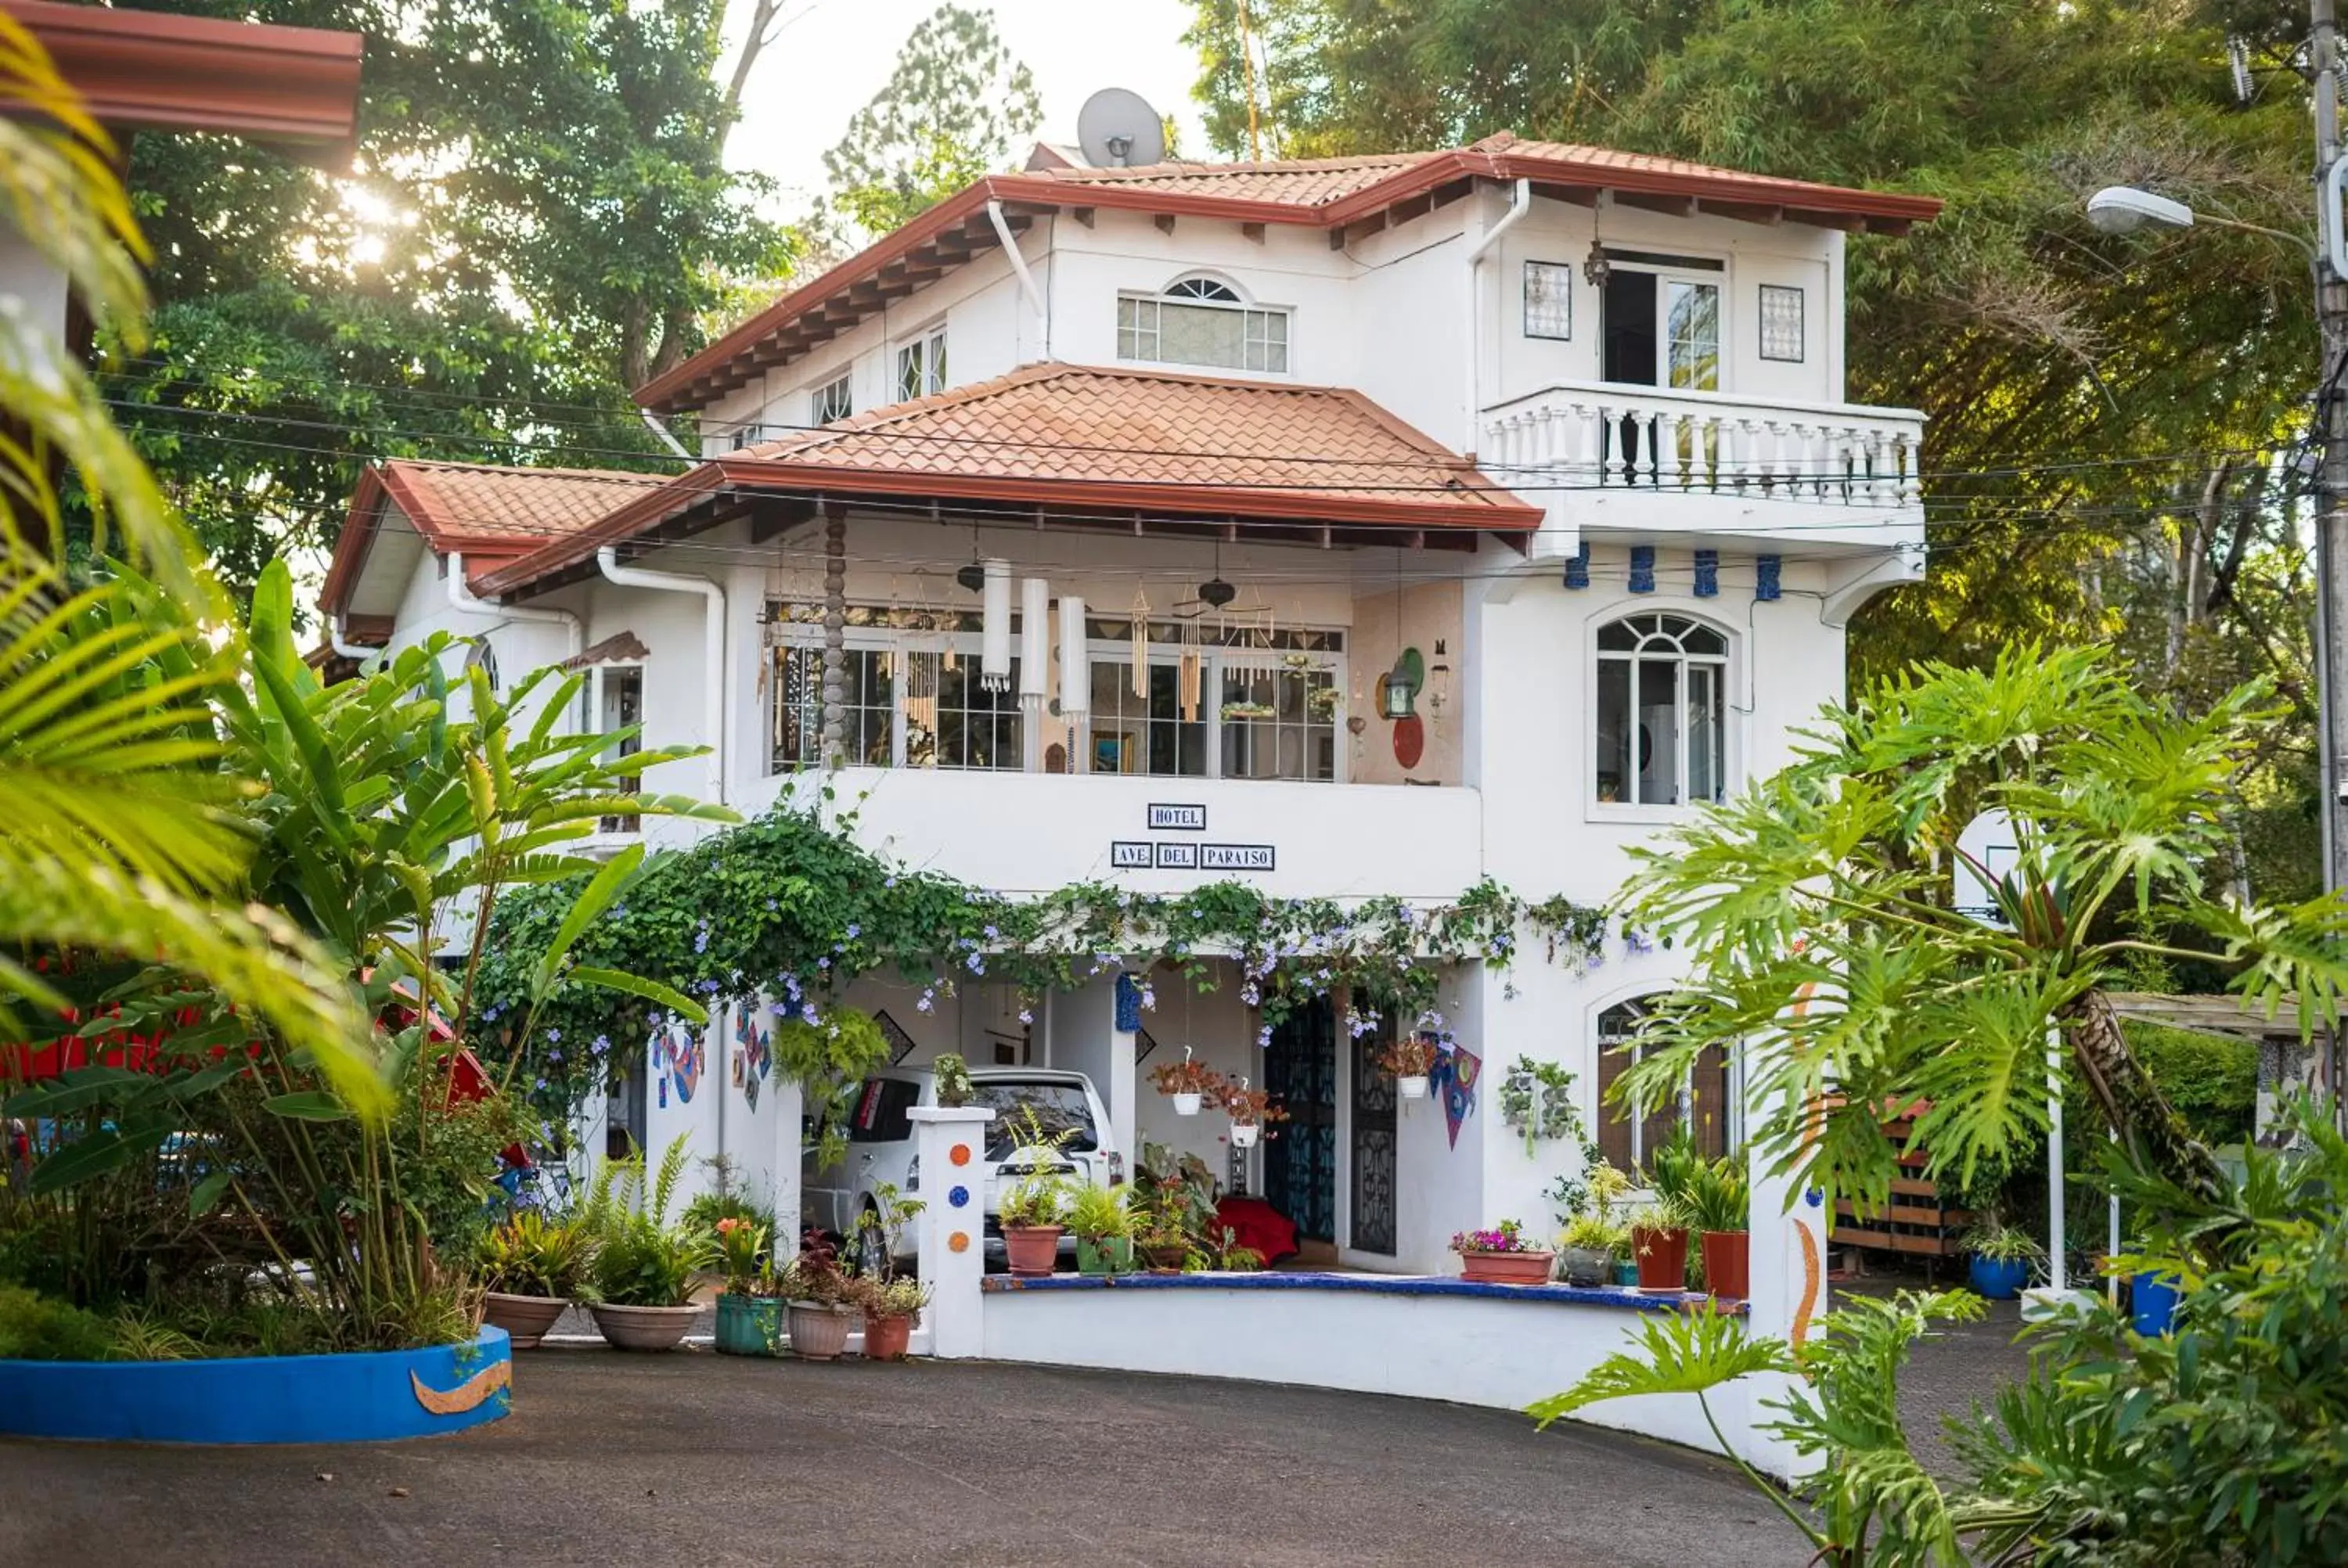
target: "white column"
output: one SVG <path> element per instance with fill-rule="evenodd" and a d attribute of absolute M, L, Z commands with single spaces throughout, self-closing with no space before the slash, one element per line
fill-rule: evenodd
<path fill-rule="evenodd" d="M 907 1114 L 915 1126 L 923 1212 L 920 1217 L 919 1276 L 932 1290 L 927 1313 L 932 1354 L 939 1358 L 976 1357 L 983 1352 L 983 1225 L 986 1171 L 984 1132 L 994 1112 L 980 1107 L 914 1107 Z"/>

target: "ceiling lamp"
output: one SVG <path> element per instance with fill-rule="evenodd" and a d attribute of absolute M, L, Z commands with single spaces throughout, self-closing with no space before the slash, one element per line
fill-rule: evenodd
<path fill-rule="evenodd" d="M 1611 264 L 1601 241 L 1594 238 L 1582 269 L 1585 279 L 1593 289 L 1603 289 L 1611 273 Z"/>
<path fill-rule="evenodd" d="M 1236 599 L 1236 589 L 1231 583 L 1218 577 L 1200 585 L 1198 590 L 1199 599 L 1212 609 L 1220 610 L 1231 603 Z"/>
<path fill-rule="evenodd" d="M 1407 651 L 1392 670 L 1380 678 L 1375 687 L 1379 716 L 1389 721 L 1412 717 L 1417 682 L 1410 656 Z"/>
<path fill-rule="evenodd" d="M 955 581 L 965 590 L 975 593 L 983 591 L 986 576 L 984 568 L 976 560 L 958 569 L 955 575 Z"/>

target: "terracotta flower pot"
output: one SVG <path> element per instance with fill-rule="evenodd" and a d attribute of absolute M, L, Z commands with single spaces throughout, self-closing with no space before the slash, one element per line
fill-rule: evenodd
<path fill-rule="evenodd" d="M 781 1331 L 784 1302 L 775 1296 L 756 1297 L 727 1293 L 718 1296 L 714 1348 L 726 1355 L 768 1356 L 776 1353 L 774 1346 Z"/>
<path fill-rule="evenodd" d="M 1186 1243 L 1152 1246 L 1137 1246 L 1136 1250 L 1140 1255 L 1150 1272 L 1160 1274 L 1179 1274 L 1182 1270 L 1189 1250 Z"/>
<path fill-rule="evenodd" d="M 1633 1227 L 1631 1238 L 1637 1266 L 1638 1287 L 1643 1290 L 1681 1292 L 1685 1288 L 1687 1230 L 1676 1227 Z"/>
<path fill-rule="evenodd" d="M 1037 1277 L 1052 1275 L 1056 1263 L 1058 1240 L 1064 1233 L 1064 1226 L 1004 1226 L 1003 1231 L 1007 1262 L 1011 1275 L 1021 1277 Z"/>
<path fill-rule="evenodd" d="M 901 1360 L 906 1356 L 914 1318 L 908 1316 L 876 1317 L 868 1313 L 864 1319 L 864 1355 L 866 1358 L 879 1360 Z"/>
<path fill-rule="evenodd" d="M 1509 1253 L 1461 1252 L 1463 1276 L 1468 1281 L 1512 1285 L 1536 1285 L 1549 1283 L 1555 1255 L 1550 1251 Z"/>
<path fill-rule="evenodd" d="M 1749 1294 L 1749 1232 L 1706 1232 L 1701 1235 L 1701 1248 L 1707 1291 L 1714 1296 L 1744 1300 Z"/>
<path fill-rule="evenodd" d="M 519 1295 L 494 1291 L 485 1294 L 483 1320 L 486 1325 L 506 1329 L 510 1337 L 511 1348 L 516 1350 L 535 1348 L 569 1305 L 568 1298 Z"/>
<path fill-rule="evenodd" d="M 801 1359 L 833 1360 L 844 1353 L 853 1314 L 849 1309 L 803 1302 L 791 1302 L 788 1308 L 789 1349 Z"/>
<path fill-rule="evenodd" d="M 634 1307 L 600 1303 L 589 1308 L 600 1332 L 613 1348 L 624 1350 L 658 1351 L 674 1349 L 690 1329 L 700 1310 L 694 1306 L 663 1307 Z"/>

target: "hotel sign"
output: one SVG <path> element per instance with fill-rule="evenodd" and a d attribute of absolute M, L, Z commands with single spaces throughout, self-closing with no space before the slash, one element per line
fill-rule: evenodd
<path fill-rule="evenodd" d="M 1147 839 L 1113 841 L 1110 845 L 1110 863 L 1113 870 L 1169 869 L 1249 873 L 1276 870 L 1276 848 L 1268 845 L 1218 844 L 1189 840 Z M 1151 832 L 1204 833 L 1207 827 L 1206 807 L 1201 804 L 1152 803 L 1148 806 L 1147 827 Z"/>

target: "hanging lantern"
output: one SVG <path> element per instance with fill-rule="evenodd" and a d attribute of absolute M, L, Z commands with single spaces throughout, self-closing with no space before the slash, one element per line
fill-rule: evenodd
<path fill-rule="evenodd" d="M 1414 711 L 1415 687 L 1403 665 L 1399 661 L 1395 668 L 1380 678 L 1376 689 L 1378 712 L 1381 717 L 1389 720 L 1398 720 L 1410 717 Z"/>
<path fill-rule="evenodd" d="M 981 687 L 989 693 L 1001 693 L 1009 688 L 1011 659 L 1011 582 L 1009 563 L 1001 559 L 989 559 L 983 564 L 983 614 Z"/>
<path fill-rule="evenodd" d="M 1595 289 L 1603 289 L 1611 274 L 1611 263 L 1601 242 L 1594 238 L 1583 267 L 1583 274 L 1590 286 Z"/>
<path fill-rule="evenodd" d="M 1050 661 L 1050 596 L 1048 580 L 1039 578 L 1028 578 L 1022 580 L 1022 666 L 1020 675 L 1020 702 L 1030 715 L 1039 713 L 1048 700 Z"/>
<path fill-rule="evenodd" d="M 1086 606 L 1082 598 L 1065 594 L 1060 600 L 1060 716 L 1074 726 L 1088 720 L 1089 684 L 1086 646 Z"/>
<path fill-rule="evenodd" d="M 1220 610 L 1233 602 L 1237 596 L 1234 585 L 1218 577 L 1200 585 L 1198 591 L 1200 600 L 1211 608 Z"/>

